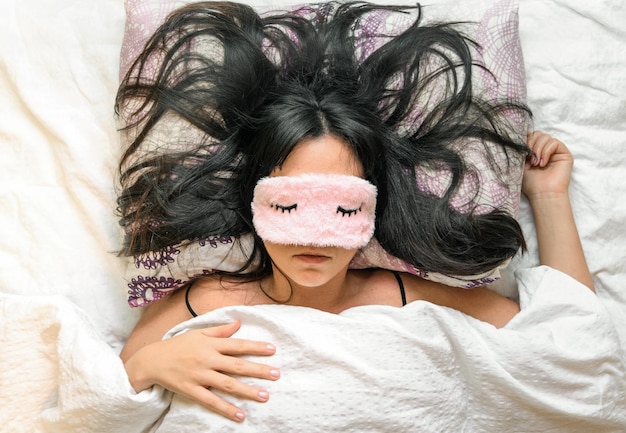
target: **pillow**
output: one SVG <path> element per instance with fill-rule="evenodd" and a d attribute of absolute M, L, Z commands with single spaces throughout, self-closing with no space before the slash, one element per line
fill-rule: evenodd
<path fill-rule="evenodd" d="M 463 32 L 479 44 L 479 49 L 474 53 L 476 61 L 487 68 L 476 67 L 473 76 L 473 86 L 491 98 L 526 102 L 525 74 L 518 28 L 518 0 L 475 0 L 463 2 L 431 1 L 423 6 L 423 23 L 462 21 Z M 238 240 L 228 236 L 212 236 L 189 244 L 173 246 L 165 250 L 136 256 L 127 271 L 130 306 L 141 306 L 161 298 L 195 278 L 217 270 L 232 271 L 240 269 L 246 248 L 251 245 L 251 240 L 245 237 Z M 521 156 L 508 174 L 507 183 L 503 184 L 481 150 L 468 145 L 463 154 L 477 176 L 467 176 L 450 204 L 461 212 L 468 202 L 479 202 L 475 212 L 487 213 L 493 209 L 502 209 L 516 216 L 518 211 L 523 165 Z M 126 24 L 120 59 L 120 77 L 124 76 L 135 58 L 142 50 L 146 41 L 172 11 L 191 2 L 183 0 L 126 0 Z M 500 278 L 499 270 L 507 265 L 508 261 L 497 268 L 479 275 L 455 276 L 426 272 L 389 254 L 374 239 L 358 253 L 351 264 L 351 268 L 366 268 L 375 267 L 412 273 L 427 279 L 454 286 L 470 288 L 491 283 Z M 389 14 L 378 14 L 366 22 L 364 31 L 398 31 L 408 26 L 415 18 L 414 14 Z M 416 179 L 421 188 L 435 194 L 442 193 L 448 185 L 447 173 L 420 169 Z M 509 119 L 516 132 L 523 138 L 527 130 L 527 117 L 512 112 Z M 262 13 L 294 7 L 246 1 Z M 478 201 L 474 198 L 479 184 L 480 190 Z M 232 248 L 236 242 L 241 248 Z M 363 50 L 374 49 L 367 45 Z"/>

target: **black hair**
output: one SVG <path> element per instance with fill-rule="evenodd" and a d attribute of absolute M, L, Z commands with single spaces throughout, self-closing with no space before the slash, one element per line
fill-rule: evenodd
<path fill-rule="evenodd" d="M 493 269 L 525 245 L 517 220 L 502 209 L 484 213 L 454 209 L 449 203 L 465 177 L 473 174 L 463 156 L 465 143 L 479 143 L 484 154 L 505 183 L 509 170 L 527 153 L 524 138 L 515 134 L 506 117 L 513 112 L 526 117 L 530 111 L 520 102 L 489 100 L 472 89 L 472 72 L 478 66 L 471 56 L 477 45 L 451 24 L 421 25 L 421 7 L 380 6 L 364 2 L 326 3 L 293 11 L 261 16 L 248 6 L 226 2 L 192 3 L 174 12 L 153 35 L 122 81 L 116 99 L 116 111 L 123 119 L 130 143 L 120 163 L 121 190 L 118 200 L 121 223 L 127 230 L 123 253 L 131 255 L 162 250 L 166 247 L 215 235 L 254 234 L 250 205 L 255 183 L 279 166 L 302 139 L 332 134 L 347 141 L 363 165 L 365 177 L 379 189 L 375 237 L 387 251 L 424 271 L 470 276 Z M 370 13 L 416 13 L 415 22 L 397 35 L 369 34 L 361 28 L 362 19 Z M 419 188 L 415 168 L 447 170 L 451 180 L 443 196 Z M 241 270 L 258 276 L 270 271 L 271 262 L 259 238 L 255 236 L 254 250 Z M 366 37 L 380 45 L 369 52 L 362 43 Z"/>

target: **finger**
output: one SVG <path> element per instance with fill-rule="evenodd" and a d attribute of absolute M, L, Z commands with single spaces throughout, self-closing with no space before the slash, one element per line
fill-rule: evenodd
<path fill-rule="evenodd" d="M 200 330 L 202 334 L 209 337 L 222 338 L 227 338 L 231 336 L 238 331 L 241 325 L 240 321 L 237 320 L 228 324 L 208 327 Z"/>
<path fill-rule="evenodd" d="M 552 140 L 552 137 L 548 134 L 541 132 L 537 131 L 533 136 L 533 149 L 536 153 L 540 153 L 540 150 L 548 143 Z"/>
<path fill-rule="evenodd" d="M 546 142 L 542 144 L 541 149 L 539 154 L 538 152 L 539 164 L 540 167 L 545 167 L 549 163 L 551 158 L 559 149 L 562 144 L 560 141 L 552 137 L 550 137 Z"/>
<path fill-rule="evenodd" d="M 527 162 L 530 167 L 538 165 L 540 160 L 538 156 L 538 152 L 540 151 L 540 146 L 541 142 L 546 134 L 540 131 L 534 131 L 527 134 L 527 145 L 531 151 L 527 157 Z"/>
<path fill-rule="evenodd" d="M 269 393 L 267 390 L 247 384 L 227 374 L 215 371 L 208 371 L 205 378 L 202 382 L 203 385 L 229 394 L 235 396 L 259 402 L 266 402 L 269 398 Z"/>
<path fill-rule="evenodd" d="M 276 348 L 273 344 L 265 342 L 242 339 L 230 338 L 227 339 L 222 338 L 218 339 L 212 339 L 211 344 L 219 353 L 230 355 L 252 355 L 267 356 L 272 355 L 276 352 Z"/>
<path fill-rule="evenodd" d="M 274 367 L 267 365 L 254 362 L 237 357 L 231 356 L 223 356 L 215 360 L 212 366 L 212 370 L 223 372 L 230 374 L 241 376 L 251 377 L 270 380 L 276 380 L 280 378 L 280 370 Z"/>
<path fill-rule="evenodd" d="M 550 156 L 556 149 L 555 144 L 558 142 L 548 134 L 537 131 L 534 132 L 532 136 L 530 143 L 532 153 L 531 160 L 531 165 L 543 167 L 547 164 Z"/>
<path fill-rule="evenodd" d="M 527 134 L 527 143 L 528 147 L 532 150 L 534 147 L 537 141 L 544 133 L 540 131 L 532 131 Z"/>
<path fill-rule="evenodd" d="M 239 408 L 227 402 L 208 389 L 203 387 L 197 386 L 186 396 L 201 404 L 205 407 L 227 418 L 237 422 L 242 422 L 245 418 L 245 413 Z"/>

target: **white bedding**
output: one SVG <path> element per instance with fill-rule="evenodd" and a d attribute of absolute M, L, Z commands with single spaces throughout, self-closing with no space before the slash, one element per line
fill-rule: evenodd
<path fill-rule="evenodd" d="M 158 416 L 163 408 L 158 389 L 130 398 L 121 364 L 116 355 L 140 313 L 126 307 L 125 261 L 114 255 L 120 244 L 112 182 L 120 152 L 112 108 L 118 80 L 118 60 L 124 29 L 124 0 L 81 2 L 67 0 L 0 1 L 0 314 L 0 423 L 2 432 L 65 431 L 140 431 L 145 417 Z M 527 74 L 528 102 L 535 114 L 535 126 L 563 139 L 577 158 L 570 191 L 577 221 L 598 294 L 598 301 L 567 283 L 548 287 L 547 307 L 532 316 L 547 322 L 531 332 L 538 338 L 520 339 L 517 345 L 500 338 L 515 331 L 496 332 L 450 311 L 420 303 L 388 317 L 405 316 L 404 311 L 420 311 L 445 339 L 438 340 L 437 353 L 469 354 L 485 364 L 478 377 L 475 370 L 464 370 L 464 390 L 473 389 L 467 405 L 446 406 L 457 410 L 476 409 L 468 413 L 467 424 L 446 431 L 480 431 L 478 422 L 496 423 L 497 414 L 518 414 L 521 423 L 490 431 L 548 431 L 529 422 L 553 423 L 556 431 L 626 431 L 623 372 L 624 350 L 626 343 L 626 141 L 626 6 L 611 0 L 520 0 L 520 32 Z M 523 201 L 519 219 L 529 239 L 529 252 L 513 261 L 497 289 L 512 294 L 517 288 L 511 272 L 538 264 L 530 211 Z M 96 419 L 118 405 L 142 416 L 126 418 L 123 428 L 115 429 L 116 418 Z M 43 410 L 49 418 L 59 413 L 75 425 L 36 430 Z M 529 352 L 548 357 L 549 366 L 535 375 L 525 375 L 534 361 Z M 585 412 L 593 419 L 606 419 L 606 428 L 576 430 Z M 423 381 L 441 377 L 445 367 L 435 362 L 425 371 L 414 365 Z M 280 392 L 273 392 L 271 402 L 260 407 L 269 412 L 249 411 L 249 424 L 255 416 L 271 416 L 268 408 L 281 406 Z M 557 307 L 559 300 L 588 313 L 568 321 L 557 319 L 571 311 Z M 352 365 L 350 352 L 327 353 L 340 358 L 328 368 Z M 428 421 L 440 409 L 415 405 L 413 409 Z M 275 424 L 298 414 L 286 409 L 270 413 Z M 428 424 L 433 432 L 449 420 L 449 411 Z M 414 394 L 423 402 L 451 394 Z M 262 307 L 257 313 L 271 322 L 279 319 Z M 576 338 L 561 328 L 584 327 Z M 373 416 L 396 411 L 396 406 L 381 407 Z M 421 342 L 421 331 L 402 334 Z M 482 351 L 462 345 L 480 340 Z M 327 320 L 350 321 L 353 317 L 323 317 Z M 596 410 L 593 401 L 597 395 L 604 396 Z M 294 367 L 285 351 L 285 368 Z M 298 345 L 320 342 L 296 339 Z M 81 362 L 63 364 L 75 355 Z M 91 380 L 105 388 L 89 388 Z M 287 386 L 289 382 L 281 379 L 276 386 Z M 525 326 L 521 315 L 514 324 Z M 493 385 L 482 390 L 475 383 Z M 359 410 L 358 401 L 346 402 Z M 613 328 L 622 348 L 610 333 Z M 400 431 L 393 423 L 386 430 Z M 294 314 L 272 306 L 284 315 Z M 80 418 L 91 409 L 90 419 Z"/>
<path fill-rule="evenodd" d="M 243 324 L 236 337 L 281 341 L 282 346 L 271 362 L 281 368 L 282 378 L 268 386 L 273 396 L 265 405 L 242 400 L 236 402 L 249 413 L 244 432 L 297 431 L 418 432 L 619 432 L 626 424 L 624 363 L 613 326 L 601 303 L 588 289 L 562 273 L 543 267 L 518 272 L 523 311 L 501 330 L 452 310 L 417 300 L 402 309 L 384 306 L 356 307 L 335 315 L 308 308 L 273 306 L 223 308 L 183 323 L 170 331 L 171 336 L 195 328 L 240 320 Z M 8 386 L 19 393 L 15 403 L 32 405 L 33 396 L 44 409 L 34 427 L 36 432 L 150 432 L 165 433 L 241 431 L 242 426 L 208 411 L 195 403 L 157 388 L 137 394 L 130 389 L 120 358 L 98 336 L 99 331 L 87 325 L 81 312 L 62 298 L 35 297 L 28 305 L 14 296 L 5 300 L 4 306 L 20 314 L 10 314 L 5 329 L 32 344 L 17 344 L 13 338 L 8 348 L 13 357 L 0 362 L 0 371 L 13 370 Z M 21 431 L 22 419 L 9 419 L 9 431 Z M 34 396 L 27 392 L 35 385 L 39 392 Z"/>

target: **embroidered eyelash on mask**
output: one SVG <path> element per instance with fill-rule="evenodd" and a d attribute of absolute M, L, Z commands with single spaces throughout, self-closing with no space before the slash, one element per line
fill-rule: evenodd
<path fill-rule="evenodd" d="M 277 210 L 281 210 L 283 214 L 284 213 L 286 212 L 291 213 L 291 210 L 293 210 L 297 209 L 297 203 L 289 206 L 284 206 L 277 204 L 271 204 L 270 206 L 275 208 Z"/>
<path fill-rule="evenodd" d="M 360 208 L 352 209 L 345 209 L 340 206 L 338 206 L 336 212 L 342 214 L 342 216 L 346 216 L 347 215 L 349 217 L 354 214 L 361 211 L 362 210 L 362 206 L 358 207 Z"/>
<path fill-rule="evenodd" d="M 351 215 L 356 213 L 362 210 L 361 206 L 355 209 L 345 209 L 338 205 L 336 212 L 342 214 L 342 216 L 346 216 L 350 217 Z M 277 204 L 269 204 L 277 210 L 283 211 L 282 213 L 286 212 L 291 213 L 291 211 L 297 209 L 297 203 L 296 203 L 289 206 L 285 206 Z"/>
<path fill-rule="evenodd" d="M 257 233 L 263 240 L 279 244 L 292 245 L 330 246 L 355 249 L 365 246 L 374 234 L 377 187 L 365 180 L 355 176 L 328 174 L 304 174 L 297 176 L 266 177 L 260 180 L 255 188 L 252 206 L 254 227 Z"/>

